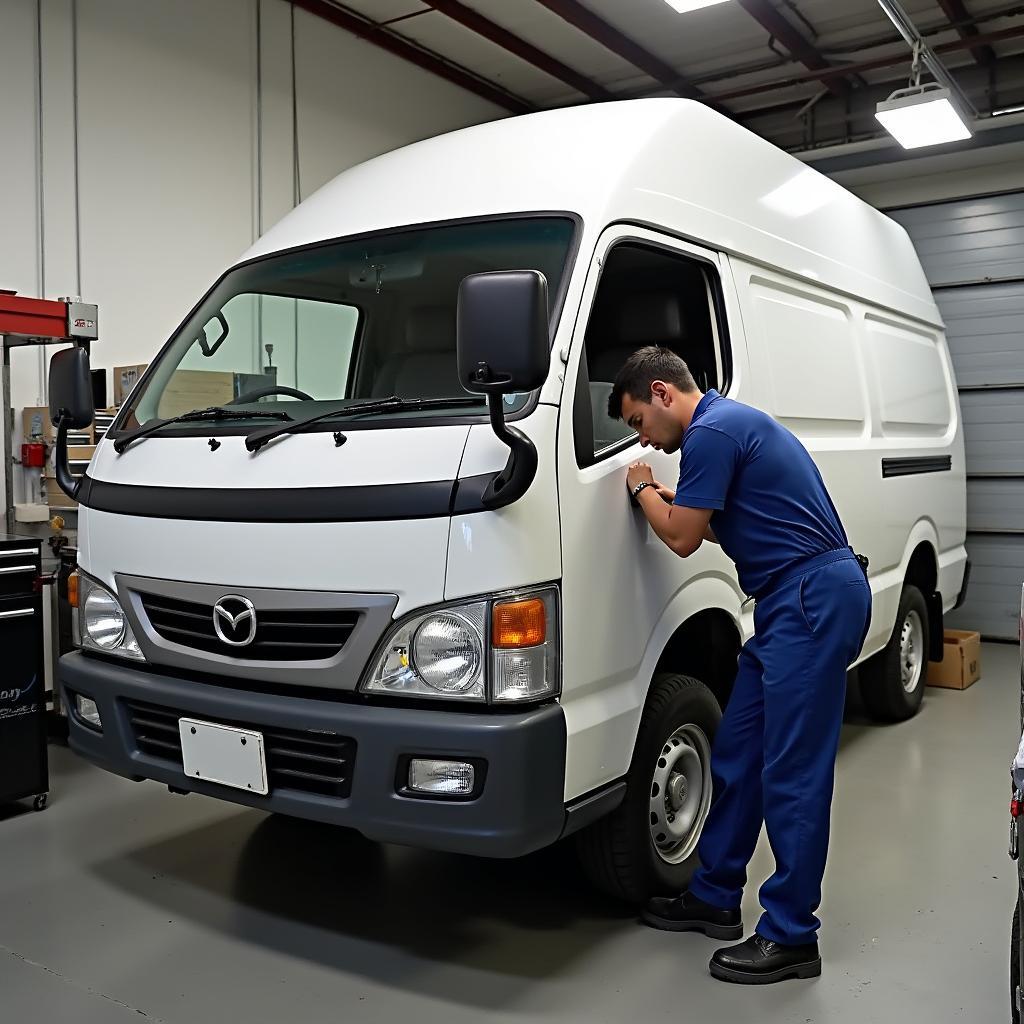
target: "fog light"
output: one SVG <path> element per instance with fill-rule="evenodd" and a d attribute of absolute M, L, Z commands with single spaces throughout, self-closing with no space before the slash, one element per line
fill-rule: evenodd
<path fill-rule="evenodd" d="M 426 794 L 456 796 L 468 796 L 472 794 L 475 786 L 475 770 L 473 765 L 468 763 L 442 760 L 412 759 L 409 766 L 408 787 L 411 791 Z"/>
<path fill-rule="evenodd" d="M 75 700 L 78 717 L 91 726 L 98 730 L 102 731 L 102 724 L 100 712 L 97 704 L 94 700 L 80 695 L 76 695 Z"/>

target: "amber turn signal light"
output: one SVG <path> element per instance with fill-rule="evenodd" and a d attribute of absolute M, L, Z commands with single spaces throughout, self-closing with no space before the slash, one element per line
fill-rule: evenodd
<path fill-rule="evenodd" d="M 534 647 L 543 644 L 546 639 L 546 609 L 543 599 L 531 599 L 527 600 L 494 604 L 492 615 L 492 644 L 494 648 L 501 649 Z"/>

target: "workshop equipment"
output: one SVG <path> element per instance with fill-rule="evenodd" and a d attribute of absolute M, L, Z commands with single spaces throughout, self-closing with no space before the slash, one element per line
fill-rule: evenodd
<path fill-rule="evenodd" d="M 0 402 L 5 428 L 5 446 L 3 474 L 6 530 L 9 535 L 15 530 L 11 441 L 9 434 L 11 423 L 10 355 L 14 348 L 31 346 L 76 343 L 88 348 L 90 342 L 98 337 L 98 307 L 70 298 L 47 300 L 19 296 L 13 291 L 0 289 L 0 344 L 2 348 L 2 390 Z"/>

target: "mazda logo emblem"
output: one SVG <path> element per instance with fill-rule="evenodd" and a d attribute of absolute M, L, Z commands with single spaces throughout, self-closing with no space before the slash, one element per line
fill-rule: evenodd
<path fill-rule="evenodd" d="M 243 647 L 251 644 L 256 636 L 257 623 L 254 605 L 246 598 L 235 595 L 228 595 L 218 600 L 213 609 L 213 624 L 216 635 L 223 643 L 235 647 Z"/>

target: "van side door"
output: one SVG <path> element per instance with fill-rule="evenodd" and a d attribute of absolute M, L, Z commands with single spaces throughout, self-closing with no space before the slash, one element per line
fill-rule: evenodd
<path fill-rule="evenodd" d="M 657 480 L 674 490 L 679 476 L 679 456 L 642 448 L 635 432 L 607 415 L 608 398 L 617 373 L 631 353 L 650 343 L 670 347 L 687 361 L 701 390 L 714 388 L 734 394 L 747 373 L 730 280 L 723 281 L 723 259 L 718 253 L 638 227 L 616 224 L 601 235 L 589 269 L 572 343 L 562 355 L 566 363 L 558 442 L 559 491 L 563 561 L 563 704 L 570 734 L 565 793 L 569 799 L 626 774 L 644 701 L 659 655 L 681 621 L 709 606 L 724 608 L 739 623 L 743 600 L 732 563 L 715 544 L 706 543 L 691 557 L 681 560 L 658 539 L 626 492 L 626 468 L 637 459 L 651 463 Z"/>

